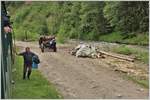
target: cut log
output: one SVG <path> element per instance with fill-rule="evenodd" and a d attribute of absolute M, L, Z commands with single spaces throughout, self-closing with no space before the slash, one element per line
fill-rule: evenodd
<path fill-rule="evenodd" d="M 128 57 L 124 57 L 116 55 L 103 51 L 99 51 L 97 52 L 108 56 L 109 56 L 120 59 L 125 60 L 132 62 L 134 62 L 134 59 Z"/>

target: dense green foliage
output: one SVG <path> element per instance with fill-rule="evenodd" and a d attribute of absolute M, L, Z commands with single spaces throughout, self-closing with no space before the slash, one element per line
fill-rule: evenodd
<path fill-rule="evenodd" d="M 120 1 L 121 2 L 107 2 L 105 7 L 104 10 L 104 14 L 109 21 L 110 21 L 111 25 L 115 27 L 115 30 L 120 31 L 125 33 L 134 32 L 143 32 L 148 31 L 149 25 L 148 27 L 149 17 L 148 18 L 149 13 L 148 6 L 149 6 L 148 2 L 134 1 L 128 1 L 124 2 Z"/>
<path fill-rule="evenodd" d="M 58 92 L 52 84 L 49 84 L 49 83 L 41 74 L 38 70 L 33 70 L 31 77 L 31 79 L 29 80 L 24 80 L 22 79 L 23 65 L 23 61 L 22 57 L 20 58 L 21 57 L 16 57 L 15 64 L 13 67 L 13 71 L 15 68 L 16 70 L 17 71 L 13 72 L 13 79 L 15 82 L 15 83 L 12 88 L 13 88 L 12 91 L 12 98 L 17 99 L 23 99 L 21 98 L 30 99 L 28 98 L 33 99 L 37 99 L 38 97 L 38 99 L 42 98 L 47 99 L 57 99 L 62 98 Z"/>
<path fill-rule="evenodd" d="M 58 1 L 51 1 L 47 2 L 32 2 L 29 4 L 24 3 L 26 2 L 7 2 L 8 7 L 12 16 L 12 20 L 14 21 L 14 27 L 17 38 L 24 40 L 27 34 L 28 38 L 35 39 L 36 39 L 42 34 L 47 34 L 45 35 L 53 34 L 57 35 L 59 41 L 65 42 L 63 41 L 69 39 L 71 38 L 86 40 L 101 40 L 100 36 L 109 34 L 115 31 L 117 33 L 124 36 L 123 38 L 119 38 L 122 42 L 122 40 L 130 37 L 131 36 L 136 37 L 138 33 L 139 34 L 148 33 L 149 23 L 149 13 L 148 1 L 121 1 L 113 2 L 115 1 L 110 2 L 98 1 L 85 2 L 66 1 L 56 2 Z"/>

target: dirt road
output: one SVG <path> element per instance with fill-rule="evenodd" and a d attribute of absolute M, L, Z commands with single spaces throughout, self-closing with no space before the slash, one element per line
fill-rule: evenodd
<path fill-rule="evenodd" d="M 110 69 L 109 64 L 105 63 L 106 62 L 102 59 L 79 58 L 77 58 L 73 56 L 68 53 L 69 45 L 62 45 L 58 46 L 58 52 L 56 53 L 52 52 L 48 52 L 42 53 L 41 52 L 38 46 L 38 43 L 25 42 L 21 42 L 19 41 L 15 44 L 18 46 L 24 47 L 28 46 L 31 47 L 31 50 L 38 54 L 41 60 L 40 64 L 39 69 L 44 76 L 52 83 L 53 83 L 60 92 L 64 97 L 66 99 L 70 98 L 71 99 L 76 99 L 74 98 L 81 99 L 87 99 L 91 98 L 102 99 L 106 98 L 108 99 L 113 98 L 113 99 L 118 98 L 122 98 L 129 99 L 127 98 L 133 99 L 131 98 L 137 99 L 144 98 L 148 98 L 148 89 L 145 89 L 133 82 L 128 80 L 123 79 L 118 73 Z"/>

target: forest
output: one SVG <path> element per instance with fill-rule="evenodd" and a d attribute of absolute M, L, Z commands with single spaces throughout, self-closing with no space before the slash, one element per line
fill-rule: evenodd
<path fill-rule="evenodd" d="M 15 34 L 16 38 L 20 40 L 24 40 L 27 34 L 28 40 L 37 40 L 40 35 L 56 35 L 58 41 L 62 43 L 70 39 L 86 40 L 95 41 L 103 41 L 112 42 L 125 43 L 143 45 L 148 45 L 149 19 L 149 1 L 53 1 L 39 2 L 41 1 L 33 2 L 28 2 L 20 1 L 12 2 L 10 1 L 6 3 L 10 15 L 13 22 L 13 27 Z"/>

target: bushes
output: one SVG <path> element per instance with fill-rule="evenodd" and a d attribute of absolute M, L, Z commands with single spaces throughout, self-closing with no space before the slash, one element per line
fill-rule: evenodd
<path fill-rule="evenodd" d="M 58 34 L 57 37 L 57 41 L 60 43 L 65 43 L 66 41 L 66 37 L 62 34 Z"/>
<path fill-rule="evenodd" d="M 148 45 L 149 43 L 149 38 L 148 33 L 143 33 L 145 34 L 138 34 L 135 36 L 131 38 L 124 40 L 124 42 L 132 44 L 143 45 Z"/>
<path fill-rule="evenodd" d="M 15 30 L 17 29 L 14 29 L 15 33 L 16 39 L 24 41 L 25 40 L 37 40 L 39 38 L 39 34 L 35 33 L 31 33 L 30 31 L 25 31 L 21 29 Z"/>
<path fill-rule="evenodd" d="M 57 35 L 57 41 L 61 43 L 64 43 L 67 39 L 68 36 L 66 36 L 70 34 L 67 34 L 65 25 L 61 25 L 60 27 L 61 27 Z"/>
<path fill-rule="evenodd" d="M 119 32 L 113 32 L 113 33 L 102 35 L 99 37 L 100 42 L 101 41 L 114 42 L 118 42 L 122 41 L 123 37 L 123 35 Z"/>

